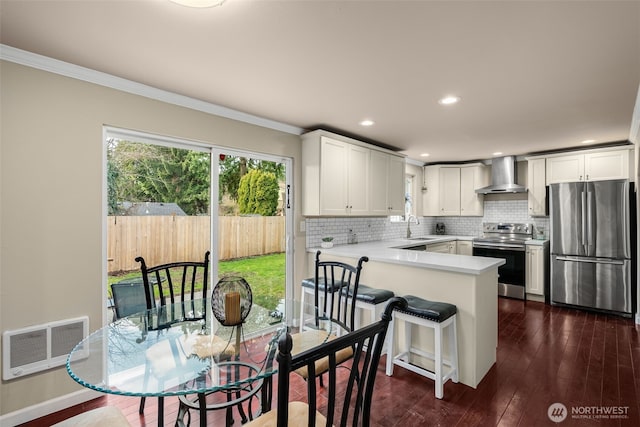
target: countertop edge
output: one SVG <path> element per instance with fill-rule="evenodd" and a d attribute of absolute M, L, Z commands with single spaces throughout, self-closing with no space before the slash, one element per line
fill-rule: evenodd
<path fill-rule="evenodd" d="M 425 241 L 416 240 L 398 239 L 336 246 L 329 248 L 314 247 L 305 249 L 309 253 L 314 253 L 319 250 L 324 254 L 352 258 L 358 258 L 365 255 L 372 261 L 402 265 L 415 268 L 421 268 L 445 271 L 464 274 L 479 275 L 505 264 L 505 260 L 498 258 L 474 257 L 466 255 L 448 254 L 400 249 L 396 246 L 416 244 L 417 246 Z M 456 235 L 443 237 L 438 236 L 437 242 L 431 239 L 428 243 L 436 243 L 444 241 L 459 240 Z M 463 240 L 472 240 L 471 236 Z M 459 265 L 463 261 L 467 266 Z"/>

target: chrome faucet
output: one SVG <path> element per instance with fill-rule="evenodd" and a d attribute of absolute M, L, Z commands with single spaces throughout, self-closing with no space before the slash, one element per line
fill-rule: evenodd
<path fill-rule="evenodd" d="M 415 220 L 415 224 L 418 225 L 419 225 L 419 221 L 416 216 L 412 215 L 408 215 L 407 220 L 407 227 L 406 238 L 408 239 L 410 238 L 412 233 L 411 232 L 410 226 L 412 218 Z"/>

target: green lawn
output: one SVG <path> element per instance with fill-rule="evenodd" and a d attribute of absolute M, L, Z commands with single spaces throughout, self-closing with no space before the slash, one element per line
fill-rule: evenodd
<path fill-rule="evenodd" d="M 259 305 L 269 310 L 273 310 L 277 307 L 279 302 L 285 295 L 285 253 L 267 255 L 219 262 L 219 276 L 239 276 L 244 278 L 249 284 L 252 290 L 254 304 Z M 110 296 L 110 287 L 111 283 L 133 278 L 139 277 L 140 273 L 137 271 L 116 276 L 109 276 L 108 281 L 109 287 L 108 291 Z M 210 288 L 212 289 L 215 284 L 214 282 Z"/>

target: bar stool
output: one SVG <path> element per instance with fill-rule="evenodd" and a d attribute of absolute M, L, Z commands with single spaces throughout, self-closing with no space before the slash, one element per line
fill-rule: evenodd
<path fill-rule="evenodd" d="M 456 321 L 457 306 L 446 303 L 429 301 L 415 296 L 411 295 L 403 297 L 409 302 L 406 310 L 395 310 L 392 323 L 403 319 L 405 327 L 405 343 L 406 351 L 394 356 L 395 336 L 395 326 L 390 324 L 389 333 L 389 340 L 387 352 L 386 373 L 389 377 L 393 375 L 393 366 L 397 365 L 431 379 L 435 381 L 435 396 L 439 399 L 443 399 L 443 386 L 449 379 L 456 383 L 458 382 L 458 364 Z M 412 324 L 432 328 L 434 331 L 434 339 L 435 343 L 434 354 L 412 347 Z M 410 363 L 411 353 L 434 361 L 435 365 L 434 372 Z M 448 335 L 450 360 L 443 359 L 442 346 L 444 329 L 447 329 Z"/>
<path fill-rule="evenodd" d="M 305 319 L 305 295 L 309 294 L 308 295 L 312 304 L 313 304 L 315 293 L 315 277 L 311 277 L 302 280 L 302 292 L 300 304 L 300 331 L 302 331 L 306 321 L 316 322 L 315 321 L 314 313 L 309 313 L 310 317 L 310 321 Z M 337 281 L 332 284 L 330 284 L 330 288 L 328 290 L 329 293 L 333 293 L 339 290 L 342 282 Z M 325 284 L 321 282 L 319 287 L 321 292 L 319 296 L 320 300 L 323 296 Z"/>
<path fill-rule="evenodd" d="M 395 296 L 394 292 L 383 289 L 373 288 L 359 283 L 357 294 L 355 299 L 356 303 L 355 307 L 358 309 L 355 314 L 355 323 L 357 328 L 364 326 L 362 323 L 362 314 L 361 310 L 368 311 L 370 318 L 370 323 L 374 323 L 380 319 L 386 305 L 387 301 Z"/>
<path fill-rule="evenodd" d="M 359 283 L 356 299 L 356 309 L 360 309 L 355 312 L 355 322 L 356 328 L 363 327 L 361 309 L 369 312 L 370 323 L 373 323 L 379 320 L 384 309 L 387 301 L 395 296 L 394 292 L 388 290 L 373 288 Z M 302 289 L 300 323 L 301 327 L 305 324 L 305 317 L 304 306 L 305 294 L 309 294 L 312 299 L 315 291 L 315 282 L 314 278 L 307 278 L 302 281 Z M 336 283 L 330 290 L 332 293 L 337 291 L 340 287 L 340 283 Z M 353 296 L 350 292 L 349 296 Z"/>

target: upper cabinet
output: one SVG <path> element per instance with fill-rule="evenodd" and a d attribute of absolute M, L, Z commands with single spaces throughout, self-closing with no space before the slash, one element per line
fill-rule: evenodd
<path fill-rule="evenodd" d="M 370 177 L 369 182 L 371 186 L 370 212 L 373 215 L 385 216 L 390 215 L 402 215 L 404 212 L 404 186 L 405 164 L 404 158 L 387 154 L 376 150 L 371 150 L 370 155 Z"/>
<path fill-rule="evenodd" d="M 361 178 L 369 175 L 369 150 L 358 146 L 354 146 L 331 138 L 322 138 L 320 147 L 321 165 L 319 205 L 323 215 L 365 215 L 369 208 L 368 189 L 367 180 Z"/>
<path fill-rule="evenodd" d="M 460 167 L 441 167 L 439 175 L 439 197 L 440 211 L 439 215 L 444 216 L 451 216 L 460 215 L 461 198 L 460 187 Z"/>
<path fill-rule="evenodd" d="M 460 166 L 441 165 L 425 166 L 424 171 L 423 202 L 423 215 L 428 216 L 483 216 L 483 195 L 475 193 L 476 189 L 488 185 L 488 171 L 486 166 L 481 164 L 460 165 Z"/>
<path fill-rule="evenodd" d="M 528 194 L 528 203 L 529 215 L 534 216 L 547 216 L 546 189 L 546 162 L 544 158 L 540 159 L 528 160 L 527 176 Z"/>
<path fill-rule="evenodd" d="M 574 153 L 566 155 L 547 157 L 546 162 L 546 184 L 567 182 L 624 179 L 630 179 L 630 158 L 628 149 L 597 151 L 585 153 Z"/>
<path fill-rule="evenodd" d="M 465 216 L 482 216 L 484 213 L 484 195 L 475 193 L 476 189 L 489 185 L 489 169 L 484 165 L 475 165 L 473 166 L 464 166 L 460 168 L 460 215 Z"/>
<path fill-rule="evenodd" d="M 436 216 L 440 215 L 440 203 L 439 199 L 440 191 L 439 185 L 440 179 L 439 180 L 440 166 L 434 165 L 436 166 L 425 166 L 423 170 L 423 185 L 422 189 L 423 215 L 426 216 Z"/>
<path fill-rule="evenodd" d="M 313 131 L 302 136 L 302 177 L 303 193 L 302 214 L 306 216 L 382 216 L 400 214 L 404 211 L 404 158 L 390 151 L 324 131 Z"/>

